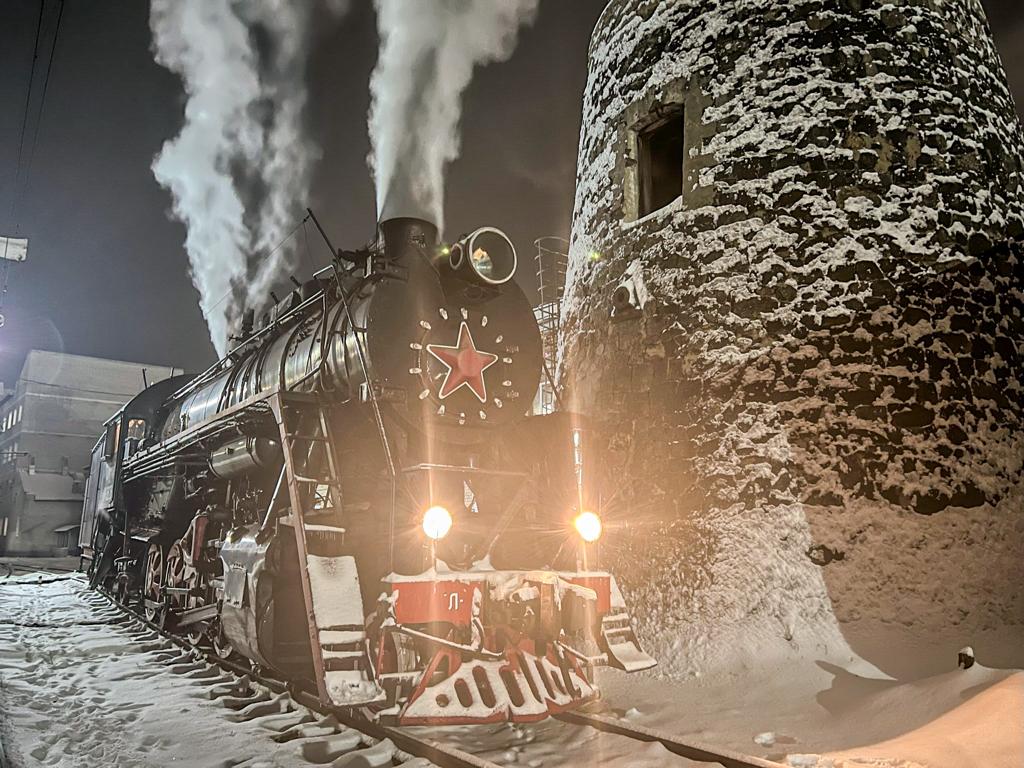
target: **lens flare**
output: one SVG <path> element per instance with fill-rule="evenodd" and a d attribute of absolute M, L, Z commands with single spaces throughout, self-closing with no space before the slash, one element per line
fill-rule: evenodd
<path fill-rule="evenodd" d="M 602 524 L 600 518 L 594 512 L 586 511 L 577 516 L 574 520 L 574 525 L 577 531 L 583 540 L 589 543 L 596 541 L 601 536 L 602 530 Z"/>
<path fill-rule="evenodd" d="M 423 530 L 428 537 L 434 540 L 438 540 L 446 536 L 452 527 L 452 518 L 448 510 L 441 506 L 431 506 L 424 514 L 422 524 Z"/>

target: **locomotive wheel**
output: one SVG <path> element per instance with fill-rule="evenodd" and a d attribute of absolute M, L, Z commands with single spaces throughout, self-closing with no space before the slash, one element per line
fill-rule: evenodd
<path fill-rule="evenodd" d="M 168 551 L 166 566 L 166 585 L 171 588 L 179 589 L 184 588 L 193 588 L 194 572 L 186 565 L 180 542 L 175 542 Z M 170 594 L 169 603 L 171 610 L 182 611 L 191 607 L 192 599 L 190 595 L 175 592 Z"/>
<path fill-rule="evenodd" d="M 143 595 L 144 599 L 159 603 L 163 602 L 162 588 L 164 583 L 164 561 L 162 549 L 158 544 L 151 544 L 148 550 L 145 581 Z M 147 619 L 154 624 L 161 625 L 165 614 L 163 609 L 154 608 L 144 605 L 144 612 Z"/>
<path fill-rule="evenodd" d="M 178 592 L 171 592 L 169 598 L 169 609 L 173 612 L 178 613 L 201 606 L 202 602 L 195 594 L 199 581 L 199 573 L 186 562 L 182 545 L 180 541 L 174 543 L 168 552 L 166 567 L 166 585 L 170 588 L 190 590 L 187 594 Z M 197 645 L 204 634 L 200 625 L 189 625 L 186 631 L 186 637 L 193 645 Z"/>

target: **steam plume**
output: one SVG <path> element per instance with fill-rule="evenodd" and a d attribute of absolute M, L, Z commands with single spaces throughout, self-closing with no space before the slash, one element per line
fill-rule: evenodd
<path fill-rule="evenodd" d="M 165 144 L 151 167 L 158 182 L 172 193 L 174 214 L 186 225 L 191 274 L 216 352 L 223 354 L 244 306 L 260 309 L 271 286 L 289 270 L 292 253 L 290 242 L 275 252 L 306 203 L 311 165 L 318 153 L 304 134 L 302 117 L 306 101 L 304 74 L 312 3 L 283 0 L 152 0 L 150 22 L 156 61 L 182 78 L 187 96 L 184 125 L 179 135 Z M 333 0 L 328 7 L 340 13 L 343 4 Z"/>
<path fill-rule="evenodd" d="M 443 191 L 446 166 L 459 154 L 460 140 L 461 98 L 476 65 L 505 60 L 513 53 L 519 26 L 533 22 L 538 0 L 375 0 L 380 46 L 378 60 L 371 79 L 371 104 L 369 123 L 372 151 L 370 160 L 376 181 L 378 217 L 411 215 L 426 218 L 443 228 Z"/>

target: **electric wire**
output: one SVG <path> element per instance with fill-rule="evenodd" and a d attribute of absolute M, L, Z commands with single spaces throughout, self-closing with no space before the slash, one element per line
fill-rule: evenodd
<path fill-rule="evenodd" d="M 38 139 L 39 132 L 42 121 L 50 77 L 61 26 L 64 7 L 64 0 L 60 0 L 57 18 L 49 56 L 47 62 L 36 120 L 25 173 L 25 186 L 24 193 L 27 198 L 31 181 L 31 172 Z"/>
<path fill-rule="evenodd" d="M 299 228 L 305 224 L 309 217 L 308 213 L 306 216 L 302 218 L 278 244 L 271 250 L 258 259 L 254 264 L 260 264 L 265 261 L 271 256 L 283 247 L 286 242 L 292 238 Z M 227 292 L 213 305 L 206 311 L 212 312 L 234 293 L 233 288 Z"/>
<path fill-rule="evenodd" d="M 19 379 L 19 383 L 33 384 L 61 389 L 94 394 L 131 398 L 138 394 L 137 391 L 125 392 L 118 392 L 94 389 L 25 378 Z"/>
<path fill-rule="evenodd" d="M 40 0 L 40 5 L 32 56 L 29 79 L 20 134 L 17 167 L 11 202 L 9 218 L 13 221 L 17 208 L 19 184 L 21 173 L 24 148 L 24 143 L 30 105 L 36 65 L 45 6 L 45 0 Z"/>

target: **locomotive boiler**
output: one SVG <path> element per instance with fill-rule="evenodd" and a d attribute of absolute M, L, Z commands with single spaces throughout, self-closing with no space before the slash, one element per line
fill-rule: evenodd
<path fill-rule="evenodd" d="M 534 720 L 597 696 L 591 670 L 602 663 L 633 671 L 655 664 L 637 645 L 622 598 L 610 573 L 587 568 L 601 534 L 600 502 L 585 473 L 588 432 L 573 413 L 527 416 L 541 373 L 540 336 L 529 301 L 513 279 L 518 264 L 512 242 L 496 228 L 480 228 L 449 247 L 440 245 L 435 226 L 418 218 L 384 220 L 377 243 L 357 251 L 335 251 L 330 264 L 275 305 L 259 325 L 247 320 L 232 352 L 198 377 L 175 377 L 149 386 L 112 418 L 95 448 L 83 512 L 82 534 L 93 584 L 143 608 L 150 620 L 226 655 L 239 654 L 260 667 L 311 685 L 325 704 L 363 707 L 405 724 Z"/>

